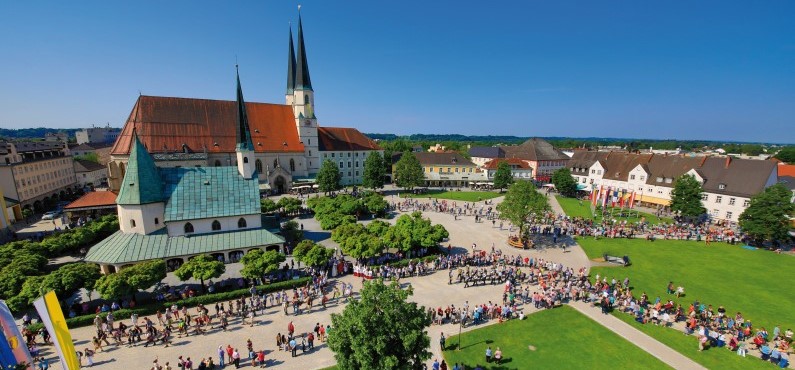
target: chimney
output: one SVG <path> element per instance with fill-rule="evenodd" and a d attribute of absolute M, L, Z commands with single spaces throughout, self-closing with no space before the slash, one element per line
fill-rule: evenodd
<path fill-rule="evenodd" d="M 731 156 L 727 156 L 725 162 L 725 167 L 727 170 L 731 162 Z"/>

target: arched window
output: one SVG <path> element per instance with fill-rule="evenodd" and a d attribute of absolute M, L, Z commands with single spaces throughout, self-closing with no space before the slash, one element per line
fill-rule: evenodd
<path fill-rule="evenodd" d="M 273 168 L 277 168 L 278 166 L 278 160 L 276 159 L 274 159 L 273 164 Z"/>
<path fill-rule="evenodd" d="M 238 221 L 238 228 L 246 228 L 247 226 L 247 224 L 245 218 L 240 218 Z"/>
<path fill-rule="evenodd" d="M 304 98 L 304 103 L 306 104 L 310 104 L 310 99 L 309 95 L 305 95 Z"/>
<path fill-rule="evenodd" d="M 156 218 L 154 220 L 155 225 L 158 225 L 159 224 L 159 220 L 160 219 Z"/>
<path fill-rule="evenodd" d="M 132 220 L 131 218 L 130 223 L 131 228 L 135 228 L 136 226 L 135 220 L 133 218 Z"/>
<path fill-rule="evenodd" d="M 220 167 L 221 165 L 221 161 L 219 160 L 215 160 L 214 165 L 216 167 Z"/>
<path fill-rule="evenodd" d="M 214 220 L 212 223 L 212 230 L 215 231 L 221 230 L 221 225 L 219 221 L 218 220 Z"/>
<path fill-rule="evenodd" d="M 194 229 L 193 225 L 189 222 L 184 225 L 184 231 L 186 234 L 195 232 L 194 231 Z"/>
<path fill-rule="evenodd" d="M 294 159 L 291 158 L 289 162 L 290 166 L 290 171 L 293 172 L 295 171 L 295 163 Z"/>
<path fill-rule="evenodd" d="M 249 162 L 247 157 L 244 157 L 243 159 L 243 163 L 247 163 Z"/>
<path fill-rule="evenodd" d="M 255 162 L 255 166 L 256 170 L 258 173 L 262 173 L 262 163 L 258 158 Z"/>

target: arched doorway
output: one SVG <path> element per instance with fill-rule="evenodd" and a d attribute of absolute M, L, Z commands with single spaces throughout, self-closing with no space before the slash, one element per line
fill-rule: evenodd
<path fill-rule="evenodd" d="M 34 212 L 40 212 L 42 209 L 42 202 L 39 200 L 38 200 L 33 203 L 33 208 Z"/>
<path fill-rule="evenodd" d="M 224 253 L 214 253 L 210 255 L 216 260 L 220 262 L 224 263 L 226 262 L 225 259 Z"/>
<path fill-rule="evenodd" d="M 230 251 L 229 254 L 229 262 L 231 263 L 235 263 L 240 261 L 244 254 L 244 252 L 242 251 L 237 250 L 235 251 Z"/>
<path fill-rule="evenodd" d="M 285 181 L 284 177 L 280 176 L 277 176 L 274 182 L 274 184 L 273 189 L 278 193 L 284 193 L 285 191 Z"/>
<path fill-rule="evenodd" d="M 184 262 L 182 258 L 173 258 L 166 261 L 167 267 L 167 271 L 171 272 L 176 270 L 180 267 L 181 267 Z"/>

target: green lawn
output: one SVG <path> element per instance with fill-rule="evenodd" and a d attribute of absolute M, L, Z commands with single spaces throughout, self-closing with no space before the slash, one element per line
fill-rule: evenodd
<path fill-rule="evenodd" d="M 568 306 L 564 306 L 558 309 L 541 311 L 528 316 L 522 321 L 516 320 L 488 326 L 462 334 L 461 351 L 457 351 L 458 335 L 452 336 L 447 340 L 447 350 L 443 352 L 449 368 L 456 363 L 464 363 L 470 369 L 479 364 L 485 366 L 485 351 L 488 345 L 494 350 L 499 346 L 503 353 L 503 366 L 490 365 L 485 368 L 497 369 L 557 368 L 564 369 L 582 368 L 595 369 L 618 369 L 625 368 L 664 369 L 670 368 L 666 364 Z M 531 350 L 529 346 L 533 346 L 536 350 Z"/>
<path fill-rule="evenodd" d="M 495 198 L 504 195 L 497 192 L 489 191 L 451 191 L 429 190 L 423 194 L 413 194 L 409 192 L 401 192 L 400 196 L 404 198 L 417 198 L 424 199 L 422 198 L 442 199 L 473 202 Z"/>
<path fill-rule="evenodd" d="M 600 214 L 598 214 L 594 217 L 591 212 L 591 203 L 585 200 L 581 201 L 574 198 L 569 198 L 558 195 L 556 198 L 566 214 L 571 217 L 581 217 L 587 219 L 593 219 L 598 222 L 601 222 L 602 218 Z M 619 217 L 618 209 L 616 209 L 613 218 L 620 220 L 626 220 L 631 223 L 636 223 L 640 221 L 643 216 L 650 224 L 667 223 L 672 222 L 671 218 L 660 218 L 652 214 L 642 212 L 638 212 L 634 210 L 625 210 L 632 216 L 626 217 Z"/>
<path fill-rule="evenodd" d="M 709 369 L 770 369 L 778 368 L 767 362 L 763 361 L 756 357 L 750 355 L 744 358 L 729 351 L 725 348 L 711 348 L 699 353 L 696 337 L 683 335 L 681 331 L 648 324 L 640 324 L 635 321 L 632 316 L 623 313 L 615 312 L 615 316 L 687 357 Z"/>
<path fill-rule="evenodd" d="M 646 291 L 652 301 L 657 295 L 663 299 L 676 298 L 666 294 L 666 287 L 669 281 L 673 281 L 675 286 L 684 286 L 686 295 L 680 302 L 686 307 L 695 300 L 712 305 L 715 311 L 722 304 L 730 315 L 739 311 L 757 327 L 765 326 L 770 332 L 777 323 L 783 332 L 787 328 L 795 328 L 795 312 L 792 308 L 795 291 L 795 257 L 788 255 L 776 254 L 762 250 L 748 250 L 723 243 L 712 243 L 708 248 L 704 242 L 664 240 L 647 241 L 642 239 L 598 239 L 589 237 L 576 239 L 591 259 L 600 257 L 605 253 L 618 256 L 628 255 L 633 263 L 628 267 L 594 267 L 591 271 L 592 276 L 599 274 L 610 280 L 614 277 L 620 281 L 629 276 L 636 297 Z"/>

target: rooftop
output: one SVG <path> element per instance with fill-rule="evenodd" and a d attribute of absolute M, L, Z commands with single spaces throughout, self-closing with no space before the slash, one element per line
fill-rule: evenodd
<path fill-rule="evenodd" d="M 106 167 L 98 163 L 92 161 L 84 160 L 74 160 L 74 168 L 76 173 L 85 172 L 90 172 L 102 170 L 106 169 Z"/>
<path fill-rule="evenodd" d="M 117 193 L 109 191 L 96 191 L 92 192 L 89 192 L 69 204 L 63 208 L 68 211 L 76 211 L 101 208 L 116 208 L 116 203 Z"/>
<path fill-rule="evenodd" d="M 350 151 L 373 150 L 381 150 L 381 148 L 372 140 L 354 128 L 330 127 L 318 127 L 319 150 L 324 151 Z"/>
<path fill-rule="evenodd" d="M 422 166 L 431 165 L 445 165 L 468 166 L 475 166 L 470 160 L 458 153 L 454 152 L 423 152 L 414 154 Z"/>
<path fill-rule="evenodd" d="M 163 193 L 166 200 L 165 217 L 165 222 L 184 220 L 223 217 L 260 213 L 258 181 L 254 179 L 244 179 L 239 173 L 237 167 L 227 166 L 220 167 L 197 167 L 159 168 L 160 175 L 164 184 Z"/>

